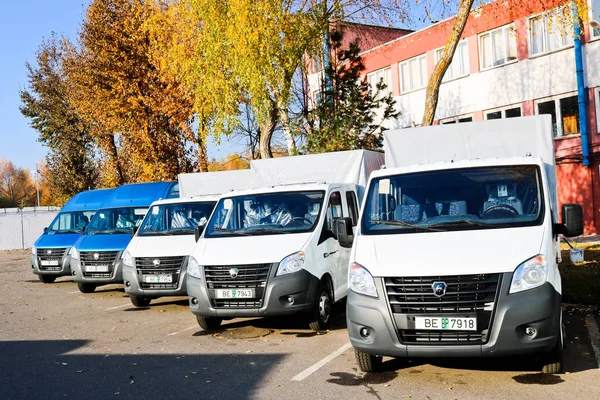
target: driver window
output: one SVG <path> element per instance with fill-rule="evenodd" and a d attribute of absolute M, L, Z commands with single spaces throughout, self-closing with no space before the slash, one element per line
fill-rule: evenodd
<path fill-rule="evenodd" d="M 326 217 L 327 230 L 333 233 L 333 225 L 334 219 L 343 217 L 343 212 L 341 196 L 340 191 L 335 191 L 337 192 L 332 192 L 329 199 Z"/>

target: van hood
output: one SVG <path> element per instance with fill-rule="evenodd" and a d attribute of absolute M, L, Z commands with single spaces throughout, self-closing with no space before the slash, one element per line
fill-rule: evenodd
<path fill-rule="evenodd" d="M 44 234 L 38 238 L 34 245 L 37 248 L 69 248 L 74 245 L 76 241 L 80 238 L 81 234 L 74 234 L 70 233 L 68 234 Z"/>
<path fill-rule="evenodd" d="M 277 263 L 287 256 L 296 252 L 301 251 L 313 233 L 303 233 L 271 235 L 249 236 L 221 238 L 201 238 L 192 254 L 200 265 L 233 265 L 250 264 Z"/>
<path fill-rule="evenodd" d="M 196 244 L 193 233 L 192 235 L 153 236 L 135 236 L 128 245 L 127 249 L 133 257 L 159 257 L 182 256 L 187 256 L 191 254 Z"/>
<path fill-rule="evenodd" d="M 97 234 L 95 235 L 83 235 L 78 241 L 76 247 L 78 251 L 121 251 L 126 248 L 131 239 L 131 234 Z"/>
<path fill-rule="evenodd" d="M 535 227 L 439 232 L 379 235 L 362 235 L 357 238 L 354 260 L 368 269 L 374 277 L 399 276 L 433 276 L 512 272 L 524 261 L 540 253 L 544 234 L 544 225 Z"/>

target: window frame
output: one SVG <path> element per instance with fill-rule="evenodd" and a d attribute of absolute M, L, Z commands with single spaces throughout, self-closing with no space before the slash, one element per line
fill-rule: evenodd
<path fill-rule="evenodd" d="M 466 113 L 468 114 L 463 114 L 451 117 L 444 118 L 439 120 L 440 125 L 450 124 L 455 123 L 459 124 L 457 123 L 473 122 L 474 118 L 473 113 Z M 459 122 L 460 119 L 464 119 L 467 118 L 471 118 L 471 121 L 467 121 Z"/>
<path fill-rule="evenodd" d="M 427 85 L 428 80 L 427 61 L 427 55 L 428 54 L 424 53 L 411 58 L 410 58 L 398 63 L 398 69 L 400 85 L 400 93 L 404 94 L 424 89 Z M 424 82 L 423 86 L 407 89 L 404 80 L 402 73 L 402 66 L 405 65 L 407 66 L 410 77 L 411 85 L 412 83 L 412 72 L 410 68 L 410 61 L 417 60 L 417 64 L 420 59 L 424 59 L 424 64 L 425 72 L 421 72 L 424 76 Z"/>
<path fill-rule="evenodd" d="M 562 120 L 562 112 L 560 108 L 560 100 L 571 97 L 577 97 L 578 93 L 575 91 L 558 95 L 550 96 L 534 100 L 534 115 L 545 115 L 543 114 L 539 114 L 539 103 L 545 103 L 550 101 L 554 101 L 555 105 L 557 126 L 557 134 L 552 138 L 557 139 L 577 137 L 581 136 L 581 132 L 571 134 L 564 134 Z M 580 129 L 580 125 L 578 125 L 578 129 Z M 560 124 L 558 123 L 560 120 Z"/>
<path fill-rule="evenodd" d="M 595 110 L 596 114 L 596 133 L 600 132 L 600 87 L 596 87 L 595 89 L 594 87 Z"/>
<path fill-rule="evenodd" d="M 391 66 L 387 66 L 371 72 L 366 75 L 367 79 L 367 84 L 368 82 L 374 94 L 377 93 L 377 89 L 375 85 L 371 85 L 370 77 L 377 76 L 377 74 L 381 73 L 383 77 L 384 84 L 386 84 L 386 89 L 379 94 L 378 98 L 383 98 L 392 93 L 392 85 Z M 379 82 L 380 78 L 376 81 Z"/>
<path fill-rule="evenodd" d="M 594 20 L 600 22 L 600 0 L 594 0 L 590 1 L 588 5 L 589 5 L 588 9 L 590 22 L 592 20 Z M 594 30 L 588 23 L 588 27 L 590 32 L 590 41 L 594 41 L 600 39 L 600 29 L 596 30 Z M 599 9 L 595 11 L 594 6 L 597 5 Z M 598 32 L 597 34 L 594 32 Z M 596 3 L 598 4 L 593 4 Z"/>
<path fill-rule="evenodd" d="M 564 45 L 562 45 L 555 49 L 548 49 L 548 18 L 552 16 L 553 14 L 561 11 L 565 6 L 560 6 L 553 9 L 542 12 L 531 16 L 527 18 L 527 27 L 528 33 L 527 37 L 528 43 L 528 49 L 529 57 L 533 58 L 549 54 L 567 49 L 574 46 L 572 29 L 569 29 L 571 41 Z M 542 17 L 543 19 L 543 29 L 542 44 L 543 50 L 533 54 L 533 40 L 532 20 Z"/>
<path fill-rule="evenodd" d="M 517 39 L 516 30 L 514 22 L 480 33 L 478 36 L 478 45 L 479 61 L 480 71 L 485 71 L 500 67 L 514 63 L 518 62 L 518 46 Z M 489 36 L 491 41 L 492 51 L 492 58 L 494 58 L 493 54 L 495 51 L 495 47 L 493 41 L 493 34 L 498 31 L 502 31 L 504 39 L 504 48 L 506 56 L 506 60 L 504 63 L 487 67 L 483 66 L 483 56 L 482 41 L 485 36 Z M 510 32 L 511 28 L 514 32 L 515 47 L 517 48 L 517 57 L 513 60 L 508 60 L 508 56 L 510 49 L 509 37 L 512 36 Z"/>
<path fill-rule="evenodd" d="M 456 50 L 454 54 L 451 62 L 446 71 L 442 80 L 442 83 L 444 83 L 452 81 L 466 77 L 470 75 L 470 57 L 467 39 L 463 39 L 458 42 Z M 456 53 L 461 45 L 465 45 L 466 49 L 464 54 L 466 54 L 466 59 L 465 66 L 466 71 L 464 74 L 449 78 L 447 78 L 448 71 L 451 69 L 456 59 Z M 444 50 L 445 47 L 441 47 L 434 50 L 434 54 L 435 64 L 437 65 L 441 56 L 439 52 Z"/>
<path fill-rule="evenodd" d="M 353 190 L 347 190 L 345 194 L 349 217 L 351 218 L 353 227 L 357 226 L 358 220 L 359 220 L 360 210 L 358 203 L 356 192 Z"/>
<path fill-rule="evenodd" d="M 506 106 L 485 110 L 484 113 L 484 120 L 488 120 L 487 115 L 492 113 L 501 112 L 501 118 L 499 119 L 506 119 L 506 111 L 509 110 L 519 108 L 522 117 L 523 115 L 523 109 L 522 104 L 514 104 Z"/>

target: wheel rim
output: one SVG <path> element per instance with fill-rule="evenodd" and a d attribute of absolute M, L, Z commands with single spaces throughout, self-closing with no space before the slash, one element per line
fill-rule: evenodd
<path fill-rule="evenodd" d="M 323 323 L 327 323 L 330 317 L 331 307 L 331 302 L 329 296 L 326 292 L 322 292 L 319 299 L 319 314 L 320 318 Z"/>

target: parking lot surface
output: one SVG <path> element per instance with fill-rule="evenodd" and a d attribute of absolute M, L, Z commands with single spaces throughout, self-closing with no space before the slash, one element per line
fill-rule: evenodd
<path fill-rule="evenodd" d="M 209 333 L 200 329 L 188 308 L 186 298 L 165 298 L 153 301 L 150 307 L 135 308 L 119 285 L 101 287 L 93 294 L 81 294 L 71 280 L 63 277 L 54 284 L 42 285 L 30 271 L 27 251 L 0 252 L 0 399 L 89 399 L 172 399 L 422 399 L 600 399 L 600 381 L 599 356 L 594 351 L 600 319 L 596 310 L 567 307 L 564 316 L 567 325 L 569 346 L 565 354 L 565 373 L 558 375 L 539 374 L 532 358 L 488 359 L 443 359 L 385 360 L 383 372 L 365 375 L 357 369 L 346 331 L 343 305 L 338 306 L 331 330 L 323 333 L 311 332 L 301 318 L 269 319 L 238 319 L 224 322 L 221 330 Z"/>

